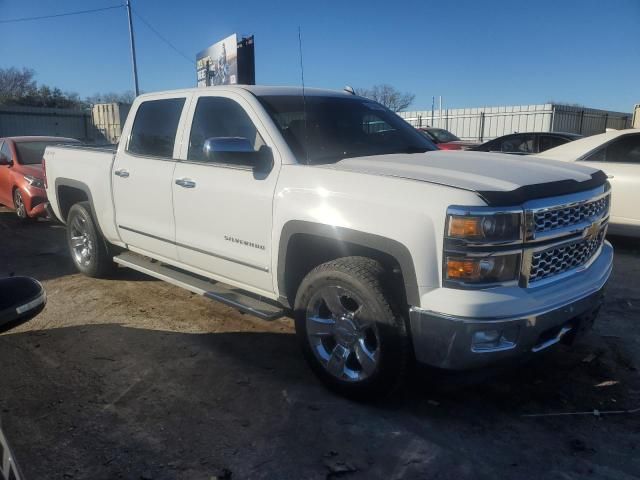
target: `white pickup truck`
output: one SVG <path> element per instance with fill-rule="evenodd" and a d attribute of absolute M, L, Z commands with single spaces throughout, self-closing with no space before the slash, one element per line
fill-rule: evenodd
<path fill-rule="evenodd" d="M 439 152 L 423 135 L 378 103 L 344 92 L 280 87 L 223 86 L 142 95 L 135 100 L 117 148 L 49 147 L 45 153 L 46 188 L 52 212 L 67 225 L 69 249 L 78 270 L 92 276 L 108 275 L 116 262 L 267 319 L 289 314 L 295 318 L 297 335 L 310 366 L 327 385 L 344 394 L 366 398 L 388 391 L 399 384 L 412 361 L 448 369 L 469 369 L 537 353 L 588 328 L 596 316 L 612 266 L 613 249 L 605 239 L 609 210 L 610 189 L 603 172 L 582 165 L 477 152 Z"/>

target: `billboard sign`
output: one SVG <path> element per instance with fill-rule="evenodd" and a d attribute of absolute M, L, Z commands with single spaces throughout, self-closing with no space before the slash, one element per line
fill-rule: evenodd
<path fill-rule="evenodd" d="M 216 85 L 238 84 L 238 69 L 237 34 L 232 34 L 226 38 L 212 45 L 208 48 L 198 53 L 196 57 L 197 79 L 197 86 L 200 87 Z"/>

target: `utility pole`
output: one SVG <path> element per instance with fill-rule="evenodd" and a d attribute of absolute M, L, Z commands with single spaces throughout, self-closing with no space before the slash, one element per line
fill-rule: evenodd
<path fill-rule="evenodd" d="M 126 0 L 126 4 L 128 16 L 129 29 L 130 37 L 130 42 L 132 61 L 134 82 L 135 88 L 135 96 L 137 97 L 139 94 L 139 88 L 137 68 L 137 64 L 135 47 L 133 25 L 132 20 L 131 5 L 130 0 Z"/>

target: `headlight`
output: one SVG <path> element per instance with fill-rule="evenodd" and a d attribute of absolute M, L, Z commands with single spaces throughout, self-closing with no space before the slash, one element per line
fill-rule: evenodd
<path fill-rule="evenodd" d="M 521 212 L 513 213 L 494 213 L 482 215 L 470 214 L 449 214 L 447 218 L 447 235 L 449 238 L 465 240 L 476 242 L 505 242 L 517 240 L 521 238 Z"/>
<path fill-rule="evenodd" d="M 24 175 L 25 180 L 32 186 L 38 188 L 44 188 L 44 180 L 30 175 Z"/>
<path fill-rule="evenodd" d="M 503 208 L 451 206 L 447 211 L 443 258 L 443 285 L 450 288 L 484 288 L 518 282 L 520 274 L 523 239 L 523 209 L 518 207 Z"/>
<path fill-rule="evenodd" d="M 520 253 L 510 253 L 501 255 L 491 255 L 479 257 L 464 256 L 458 255 L 447 255 L 445 261 L 445 283 L 477 285 L 482 284 L 493 284 L 514 281 L 518 279 L 520 267 Z"/>

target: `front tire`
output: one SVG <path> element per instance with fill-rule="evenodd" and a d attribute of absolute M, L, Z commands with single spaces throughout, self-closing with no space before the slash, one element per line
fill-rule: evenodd
<path fill-rule="evenodd" d="M 90 206 L 88 202 L 81 202 L 72 206 L 68 214 L 67 227 L 67 241 L 72 260 L 79 271 L 88 276 L 96 278 L 105 278 L 114 273 L 116 266 L 112 259 L 106 242 L 99 232 L 90 211 Z"/>
<path fill-rule="evenodd" d="M 312 369 L 326 386 L 338 393 L 353 398 L 368 400 L 391 393 L 401 384 L 405 377 L 410 357 L 410 345 L 405 320 L 393 307 L 389 289 L 386 285 L 387 273 L 379 262 L 365 257 L 344 257 L 318 266 L 305 277 L 299 288 L 295 303 L 295 315 L 296 333 L 306 359 Z"/>

